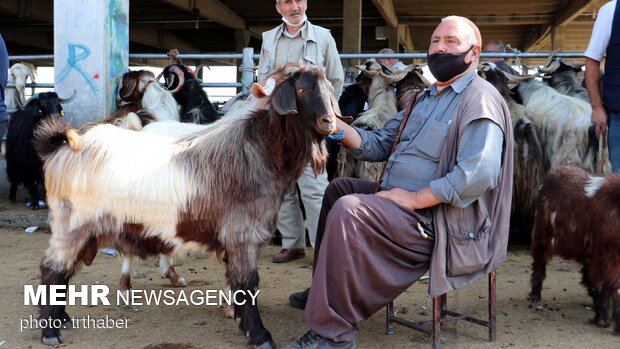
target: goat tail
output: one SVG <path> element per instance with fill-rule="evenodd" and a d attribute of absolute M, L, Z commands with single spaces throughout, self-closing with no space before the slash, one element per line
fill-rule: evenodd
<path fill-rule="evenodd" d="M 46 120 L 42 120 L 39 126 L 34 131 L 34 146 L 40 158 L 44 161 L 61 147 L 68 144 L 72 151 L 78 151 L 80 148 L 80 136 L 77 130 L 71 127 L 70 123 L 64 119 L 56 117 L 53 117 Z"/>

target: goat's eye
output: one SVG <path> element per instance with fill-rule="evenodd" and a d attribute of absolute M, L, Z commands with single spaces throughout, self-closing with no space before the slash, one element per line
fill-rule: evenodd
<path fill-rule="evenodd" d="M 297 88 L 296 91 L 297 94 L 300 94 L 304 92 L 304 89 L 302 88 Z"/>

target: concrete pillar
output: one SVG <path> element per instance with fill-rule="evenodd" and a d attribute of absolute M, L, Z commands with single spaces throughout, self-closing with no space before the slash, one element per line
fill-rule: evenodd
<path fill-rule="evenodd" d="M 129 32 L 129 0 L 54 0 L 54 52 L 55 90 L 62 98 L 70 96 L 74 89 L 77 91 L 76 99 L 64 106 L 65 114 L 76 127 L 86 122 L 102 119 L 115 111 L 117 93 L 122 77 L 128 66 Z"/>
<path fill-rule="evenodd" d="M 341 52 L 346 53 L 360 53 L 361 49 L 361 36 L 362 4 L 362 0 L 344 0 L 343 5 L 343 43 Z M 352 60 L 351 64 L 355 65 L 358 64 L 359 60 Z M 348 67 L 348 64 L 344 65 Z"/>

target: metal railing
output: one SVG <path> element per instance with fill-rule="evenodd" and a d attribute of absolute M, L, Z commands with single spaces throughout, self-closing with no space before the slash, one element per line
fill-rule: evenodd
<path fill-rule="evenodd" d="M 259 59 L 259 55 L 254 53 L 254 48 L 244 48 L 242 53 L 202 54 L 180 54 L 175 57 L 180 59 L 191 60 L 234 60 L 241 61 L 239 68 L 242 74 L 241 81 L 228 83 L 222 82 L 201 83 L 201 87 L 214 88 L 241 88 L 243 93 L 248 93 L 254 80 L 255 74 L 254 62 Z M 343 60 L 366 59 L 372 58 L 377 59 L 395 58 L 398 59 L 427 59 L 427 53 L 405 53 L 383 54 L 361 53 L 341 53 L 339 57 Z M 508 52 L 506 53 L 482 53 L 480 58 L 512 58 L 516 59 L 533 58 L 547 58 L 551 54 L 548 52 Z M 54 55 L 16 55 L 14 56 L 9 56 L 9 60 L 14 61 L 43 60 L 53 60 Z M 167 54 L 129 54 L 129 59 L 168 59 Z M 560 58 L 585 58 L 583 52 L 558 52 L 554 56 Z M 26 85 L 27 87 L 38 88 L 54 88 L 54 83 L 36 83 Z"/>

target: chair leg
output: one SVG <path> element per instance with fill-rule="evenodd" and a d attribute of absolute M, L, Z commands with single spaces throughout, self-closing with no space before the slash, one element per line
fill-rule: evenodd
<path fill-rule="evenodd" d="M 443 316 L 443 311 L 444 295 L 433 298 L 433 325 L 432 329 L 433 333 L 433 349 L 440 349 L 441 327 L 441 319 Z"/>
<path fill-rule="evenodd" d="M 392 323 L 391 316 L 393 316 L 394 315 L 393 302 L 390 302 L 386 307 L 386 324 L 385 333 L 389 335 L 394 334 L 394 327 Z"/>
<path fill-rule="evenodd" d="M 489 275 L 489 341 L 494 342 L 496 341 L 496 275 L 494 270 Z"/>

